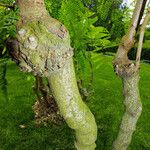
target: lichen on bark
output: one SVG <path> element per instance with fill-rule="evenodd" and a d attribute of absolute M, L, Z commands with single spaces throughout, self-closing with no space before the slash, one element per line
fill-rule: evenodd
<path fill-rule="evenodd" d="M 97 128 L 93 114 L 91 113 L 89 109 L 81 99 L 77 86 L 74 69 L 73 63 L 72 59 L 67 62 L 65 67 L 60 71 L 55 73 L 53 73 L 48 77 L 50 85 L 51 88 L 54 96 L 57 102 L 60 112 L 63 116 L 70 128 L 74 129 L 75 130 L 76 138 L 76 148 L 79 150 L 94 150 L 96 146 L 95 143 L 97 136 Z"/>
<path fill-rule="evenodd" d="M 117 137 L 113 144 L 113 150 L 126 150 L 131 142 L 132 137 L 134 130 L 135 132 L 137 122 L 141 114 L 142 110 L 142 104 L 140 99 L 139 88 L 139 79 L 140 59 L 140 55 L 142 47 L 141 40 L 140 43 L 140 51 L 138 46 L 137 58 L 139 58 L 134 61 L 129 60 L 128 55 L 129 52 L 134 45 L 135 41 L 135 37 L 140 19 L 141 18 L 141 12 L 143 15 L 143 11 L 141 11 L 145 6 L 146 0 L 137 0 L 137 2 L 135 8 L 130 25 L 128 31 L 124 37 L 123 37 L 118 49 L 116 56 L 116 57 L 113 63 L 115 72 L 122 80 L 123 86 L 123 94 L 124 98 L 125 112 L 122 118 L 122 119 L 119 132 Z M 142 38 L 141 38 L 143 41 L 143 31 L 142 34 Z"/>
<path fill-rule="evenodd" d="M 133 132 L 135 131 L 137 122 L 141 114 L 142 110 L 142 104 L 140 99 L 139 88 L 139 73 L 137 72 L 129 76 L 124 77 L 122 78 L 123 86 L 124 103 L 125 107 L 125 112 L 122 118 L 122 119 L 119 132 L 117 138 L 114 143 L 113 145 L 113 149 L 116 150 L 126 150 L 128 147 L 131 141 Z"/>
<path fill-rule="evenodd" d="M 74 129 L 76 137 L 75 147 L 79 150 L 94 150 L 96 146 L 95 142 L 97 137 L 97 128 L 95 120 L 93 115 L 89 109 L 82 100 L 78 90 L 75 75 L 73 63 L 72 59 L 73 51 L 70 45 L 70 39 L 69 34 L 66 28 L 58 21 L 50 17 L 45 8 L 44 4 L 44 0 L 18 0 L 18 5 L 20 9 L 20 19 L 18 23 L 17 29 L 18 29 L 16 46 L 15 55 L 16 58 L 19 62 L 19 66 L 25 71 L 31 72 L 39 76 L 43 76 L 48 78 L 51 90 L 59 109 L 60 113 L 64 118 L 70 128 Z"/>
<path fill-rule="evenodd" d="M 63 38 L 61 38 L 55 34 L 51 32 L 52 31 L 48 29 L 45 24 L 40 21 L 32 21 L 32 22 L 24 24 L 18 32 L 17 38 L 19 43 L 19 58 L 21 63 L 20 66 L 23 69 L 29 72 L 33 72 L 36 75 L 44 76 L 48 76 L 51 72 L 56 71 L 62 68 L 64 65 L 67 59 L 68 59 L 73 56 L 73 51 L 70 45 L 70 41 L 69 34 L 66 32 Z M 61 28 L 61 23 L 60 26 Z"/>

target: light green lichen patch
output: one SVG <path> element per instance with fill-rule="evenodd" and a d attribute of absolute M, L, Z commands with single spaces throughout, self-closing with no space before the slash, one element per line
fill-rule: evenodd
<path fill-rule="evenodd" d="M 26 24 L 22 26 L 18 32 L 17 38 L 19 42 L 19 47 L 21 58 L 24 59 L 19 61 L 21 61 L 27 62 L 22 67 L 20 63 L 20 67 L 29 72 L 34 72 L 32 73 L 40 75 L 44 76 L 47 76 L 52 73 L 52 72 L 57 71 L 64 67 L 64 66 L 66 62 L 73 54 L 73 50 L 70 45 L 70 38 L 67 30 L 63 37 L 61 37 L 57 34 L 62 31 L 62 27 L 61 22 L 59 28 L 55 29 L 56 31 L 54 32 L 53 28 L 49 29 L 46 27 L 48 26 L 45 22 L 44 24 L 39 21 L 34 21 Z"/>
<path fill-rule="evenodd" d="M 96 146 L 95 143 L 97 136 L 97 128 L 93 114 L 91 113 L 89 109 L 82 100 L 79 94 L 78 88 L 77 87 L 74 69 L 72 60 L 69 60 L 61 71 L 53 73 L 48 77 L 50 85 L 51 88 L 54 96 L 59 108 L 61 115 L 63 116 L 69 127 L 75 130 L 76 139 L 76 143 L 75 144 L 77 149 L 80 150 L 94 150 Z"/>

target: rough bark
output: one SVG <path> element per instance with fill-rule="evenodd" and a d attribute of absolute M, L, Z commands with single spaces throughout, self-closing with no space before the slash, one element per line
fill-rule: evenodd
<path fill-rule="evenodd" d="M 125 112 L 123 116 L 119 132 L 117 137 L 113 145 L 113 149 L 116 150 L 126 150 L 131 142 L 132 138 L 132 135 L 136 128 L 136 124 L 141 114 L 142 110 L 142 104 L 140 100 L 139 87 L 138 89 L 139 83 L 139 72 L 140 58 L 138 54 L 138 62 L 134 63 L 134 62 L 128 59 L 128 53 L 131 49 L 133 46 L 135 42 L 135 38 L 134 38 L 139 21 L 140 22 L 139 18 L 143 18 L 140 16 L 141 8 L 142 10 L 145 5 L 145 1 L 144 3 L 143 0 L 137 0 L 131 23 L 131 24 L 127 33 L 122 39 L 122 41 L 118 49 L 115 60 L 114 61 L 114 66 L 116 74 L 122 79 L 123 85 L 123 94 L 124 98 Z M 141 53 L 141 51 L 139 53 L 139 48 L 138 50 L 136 54 Z M 140 47 L 141 50 L 142 48 L 143 47 Z M 143 32 L 142 35 L 144 35 Z M 144 5 L 143 7 L 141 6 Z"/>
<path fill-rule="evenodd" d="M 137 1 L 133 15 L 129 28 L 127 32 L 123 37 L 117 51 L 115 60 L 114 61 L 114 66 L 118 68 L 119 66 L 121 69 L 122 65 L 125 67 L 129 67 L 132 62 L 128 59 L 128 53 L 134 45 L 135 41 L 135 38 L 136 30 L 139 20 L 140 13 L 142 8 L 143 0 L 137 0 Z"/>
<path fill-rule="evenodd" d="M 49 80 L 50 86 L 56 100 L 61 113 L 68 124 L 70 128 L 74 129 L 76 132 L 76 140 L 77 138 L 76 145 L 75 143 L 77 149 L 82 150 L 93 150 L 95 147 L 95 143 L 97 131 L 97 127 L 96 126 L 94 117 L 87 106 L 84 103 L 81 99 L 77 86 L 74 69 L 73 62 L 71 58 L 66 64 L 66 66 L 59 72 L 51 74 L 48 78 Z"/>
<path fill-rule="evenodd" d="M 131 141 L 133 132 L 134 132 L 136 128 L 136 124 L 142 111 L 142 105 L 140 100 L 139 87 L 138 89 L 139 77 L 139 73 L 137 72 L 130 76 L 122 79 L 123 83 L 123 88 L 124 100 L 124 104 L 126 108 L 125 113 L 124 113 L 120 127 L 120 129 L 117 138 L 114 143 L 113 148 L 115 150 L 126 150 L 128 147 Z"/>
<path fill-rule="evenodd" d="M 97 128 L 94 117 L 87 106 L 83 103 L 78 90 L 75 77 L 74 69 L 72 61 L 73 50 L 70 45 L 70 39 L 69 34 L 67 30 L 61 23 L 54 19 L 50 17 L 44 6 L 44 0 L 18 0 L 17 3 L 20 9 L 20 19 L 17 28 L 18 32 L 17 37 L 17 41 L 15 45 L 15 52 L 13 53 L 23 71 L 27 71 L 39 76 L 43 76 L 48 78 L 51 86 L 52 92 L 57 103 L 62 116 L 64 117 L 70 128 L 75 129 L 76 139 L 76 143 L 75 145 L 78 150 L 95 150 L 95 143 L 97 136 Z"/>

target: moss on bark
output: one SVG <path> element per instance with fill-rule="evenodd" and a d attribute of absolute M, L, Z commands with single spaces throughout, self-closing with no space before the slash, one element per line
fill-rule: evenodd
<path fill-rule="evenodd" d="M 75 130 L 76 138 L 76 148 L 79 150 L 91 150 L 95 149 L 95 143 L 97 136 L 97 128 L 93 114 L 91 113 L 89 109 L 82 100 L 79 93 L 77 86 L 74 69 L 73 63 L 72 59 L 67 62 L 65 66 L 61 71 L 53 73 L 48 77 L 51 89 L 59 108 L 61 113 L 69 126 L 71 128 Z"/>
<path fill-rule="evenodd" d="M 44 6 L 44 0 L 18 0 L 18 4 L 20 8 L 20 20 L 17 27 L 18 28 L 17 43 L 18 48 L 15 51 L 16 55 L 15 56 L 19 61 L 20 67 L 25 71 L 31 72 L 39 76 L 46 76 L 49 80 L 51 87 L 52 93 L 58 105 L 61 114 L 71 129 L 75 129 L 76 139 L 75 145 L 78 150 L 94 150 L 96 146 L 95 142 L 97 137 L 97 128 L 94 117 L 87 106 L 83 102 L 80 96 L 77 86 L 74 69 L 72 58 L 73 50 L 70 45 L 70 39 L 69 34 L 67 30 L 61 23 L 54 19 L 50 17 L 46 10 Z M 43 13 L 40 14 L 37 9 Z"/>

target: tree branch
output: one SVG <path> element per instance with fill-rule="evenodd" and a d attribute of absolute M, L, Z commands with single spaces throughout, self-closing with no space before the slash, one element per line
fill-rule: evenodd
<path fill-rule="evenodd" d="M 143 42 L 144 36 L 146 25 L 147 25 L 150 18 L 150 8 L 149 8 L 147 13 L 144 19 L 142 26 L 141 25 L 140 36 L 138 46 L 136 57 L 136 67 L 140 68 L 139 67 L 140 63 L 140 59 L 141 55 Z"/>
<path fill-rule="evenodd" d="M 136 31 L 138 31 L 140 25 L 141 19 L 142 19 L 145 8 L 147 1 L 148 0 L 143 0 L 143 2 L 140 14 L 137 26 Z"/>
<path fill-rule="evenodd" d="M 114 60 L 114 65 L 121 63 L 122 64 L 129 64 L 129 60 L 127 55 L 129 51 L 130 51 L 133 46 L 135 42 L 135 38 L 134 37 L 136 33 L 136 29 L 139 21 L 140 13 L 142 8 L 143 2 L 145 0 L 137 0 L 137 1 L 134 12 L 132 18 L 128 31 L 124 37 L 122 39 L 121 44 L 120 44 L 117 52 L 115 62 Z"/>

